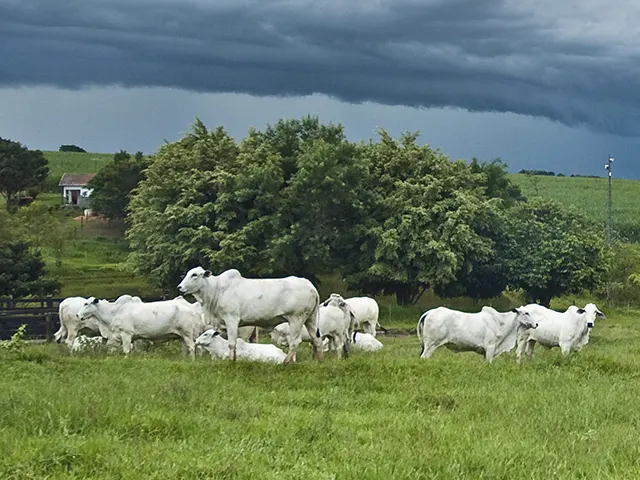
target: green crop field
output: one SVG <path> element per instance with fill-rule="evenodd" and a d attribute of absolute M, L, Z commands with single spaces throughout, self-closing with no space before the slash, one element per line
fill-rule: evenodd
<path fill-rule="evenodd" d="M 510 179 L 520 186 L 525 196 L 529 197 L 538 195 L 555 199 L 565 205 L 573 205 L 590 218 L 599 223 L 605 229 L 607 218 L 607 208 L 608 182 L 607 178 L 585 178 L 575 177 L 529 176 L 521 174 L 510 174 Z M 640 243 L 640 181 L 613 178 L 612 191 L 614 227 L 618 229 L 623 238 Z"/>
<path fill-rule="evenodd" d="M 297 364 L 287 366 L 213 361 L 206 355 L 193 362 L 182 356 L 177 342 L 131 356 L 92 354 L 70 356 L 60 344 L 28 346 L 21 354 L 0 350 L 3 380 L 0 398 L 0 479 L 128 478 L 181 479 L 238 478 L 285 479 L 399 479 L 404 478 L 471 479 L 490 478 L 510 480 L 538 478 L 571 479 L 632 479 L 640 475 L 638 436 L 640 413 L 636 406 L 640 391 L 640 326 L 636 312 L 617 311 L 598 322 L 584 351 L 565 358 L 556 350 L 537 350 L 532 362 L 515 365 L 513 352 L 499 357 L 491 366 L 478 354 L 437 350 L 431 360 L 418 359 L 420 347 L 415 334 L 401 337 L 378 336 L 386 347 L 375 353 L 354 352 L 342 362 L 329 355 L 321 364 L 311 360 L 307 344 L 301 347 Z"/>

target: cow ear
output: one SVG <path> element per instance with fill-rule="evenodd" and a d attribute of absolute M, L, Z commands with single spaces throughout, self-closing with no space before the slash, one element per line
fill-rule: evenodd
<path fill-rule="evenodd" d="M 206 270 L 204 274 L 205 279 L 206 277 L 210 277 L 212 274 L 213 273 L 209 270 Z"/>
<path fill-rule="evenodd" d="M 577 313 L 582 314 L 586 312 L 584 309 L 580 308 L 577 311 Z"/>
<path fill-rule="evenodd" d="M 221 335 L 220 334 L 220 332 L 218 331 L 214 331 L 214 333 L 212 335 L 213 337 Z"/>
<path fill-rule="evenodd" d="M 341 307 L 341 308 L 346 306 L 346 303 L 345 302 L 341 300 L 339 303 L 339 307 Z"/>
<path fill-rule="evenodd" d="M 518 309 L 517 308 L 513 308 L 512 310 L 511 308 L 511 312 L 516 313 L 518 313 Z"/>
<path fill-rule="evenodd" d="M 320 304 L 325 307 L 328 306 L 329 300 L 325 301 L 324 303 Z"/>
<path fill-rule="evenodd" d="M 96 298 L 95 297 L 92 303 L 94 304 L 98 304 L 99 300 Z"/>

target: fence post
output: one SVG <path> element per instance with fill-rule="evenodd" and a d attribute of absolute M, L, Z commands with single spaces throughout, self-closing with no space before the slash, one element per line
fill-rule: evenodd
<path fill-rule="evenodd" d="M 45 320 L 46 338 L 47 343 L 51 343 L 53 340 L 53 336 L 52 314 L 48 312 L 45 316 Z M 51 297 L 48 297 L 46 301 L 47 308 L 53 308 L 53 302 Z"/>

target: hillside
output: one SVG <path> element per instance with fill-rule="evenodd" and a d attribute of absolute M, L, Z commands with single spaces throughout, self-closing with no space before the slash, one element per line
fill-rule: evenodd
<path fill-rule="evenodd" d="M 66 152 L 47 151 L 43 152 L 49 163 L 50 175 L 58 180 L 65 173 L 95 173 L 104 165 L 113 159 L 113 154 L 109 153 L 84 153 Z"/>
<path fill-rule="evenodd" d="M 607 213 L 608 179 L 602 178 L 559 177 L 545 176 L 535 176 L 531 178 L 522 174 L 509 174 L 510 179 L 520 186 L 525 196 L 530 197 L 538 195 L 555 199 L 566 205 L 573 205 L 595 221 L 606 227 Z M 640 180 L 614 179 L 612 183 L 612 192 L 614 227 L 622 238 L 629 241 L 640 242 L 640 219 L 638 215 L 638 205 L 640 205 Z"/>

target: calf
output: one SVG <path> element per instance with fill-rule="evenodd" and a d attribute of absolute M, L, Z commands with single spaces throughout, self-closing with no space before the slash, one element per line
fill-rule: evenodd
<path fill-rule="evenodd" d="M 375 351 L 380 350 L 384 345 L 371 334 L 356 332 L 354 331 L 352 335 L 352 341 L 351 345 L 353 349 L 368 351 Z"/>
<path fill-rule="evenodd" d="M 248 343 L 238 337 L 236 347 L 236 358 L 269 363 L 284 363 L 286 355 L 283 351 L 274 345 L 269 344 Z M 229 350 L 229 342 L 221 336 L 219 331 L 210 328 L 196 339 L 195 345 L 209 351 L 212 358 L 217 358 L 222 359 L 227 358 Z"/>

